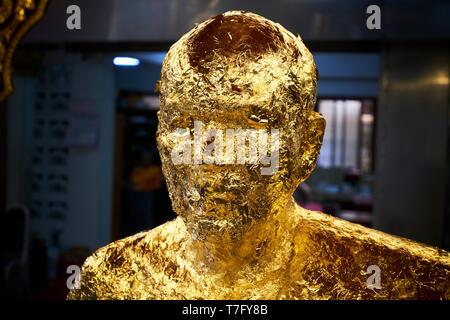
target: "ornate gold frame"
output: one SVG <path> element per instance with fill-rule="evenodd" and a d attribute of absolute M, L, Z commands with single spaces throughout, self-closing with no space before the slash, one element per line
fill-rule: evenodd
<path fill-rule="evenodd" d="M 49 0 L 2 0 L 0 6 L 0 92 L 0 102 L 4 100 L 8 95 L 12 94 L 14 90 L 11 79 L 12 75 L 12 69 L 11 65 L 14 52 L 19 42 L 24 36 L 43 16 Z"/>

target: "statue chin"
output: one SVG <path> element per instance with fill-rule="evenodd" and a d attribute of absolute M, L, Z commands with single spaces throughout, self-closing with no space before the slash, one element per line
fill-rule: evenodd
<path fill-rule="evenodd" d="M 187 231 L 191 234 L 193 240 L 201 241 L 224 242 L 238 239 L 245 235 L 246 231 L 258 220 L 254 217 L 250 217 L 243 212 L 248 212 L 248 209 L 243 210 L 243 208 L 230 208 L 227 216 L 223 217 L 223 212 L 226 212 L 226 208 L 222 206 L 217 206 L 216 211 L 210 212 L 207 214 L 200 214 L 197 212 L 182 216 L 183 222 L 185 223 Z"/>

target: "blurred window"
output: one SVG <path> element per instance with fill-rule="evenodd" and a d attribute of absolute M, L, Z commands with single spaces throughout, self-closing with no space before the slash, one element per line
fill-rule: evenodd
<path fill-rule="evenodd" d="M 325 168 L 342 168 L 358 170 L 364 173 L 369 173 L 373 171 L 374 104 L 374 101 L 369 99 L 360 100 L 354 99 L 349 100 L 339 99 L 319 99 L 318 104 L 318 111 L 323 115 L 326 120 L 326 128 L 320 155 L 318 161 L 319 166 Z"/>

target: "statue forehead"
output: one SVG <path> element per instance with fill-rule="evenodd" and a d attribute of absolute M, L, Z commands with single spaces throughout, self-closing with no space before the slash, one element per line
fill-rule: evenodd
<path fill-rule="evenodd" d="M 253 123 L 266 123 L 270 126 L 282 127 L 288 125 L 287 121 L 291 121 L 301 117 L 305 110 L 310 107 L 308 102 L 311 94 L 315 95 L 316 79 L 316 69 L 311 55 L 300 39 L 276 23 L 254 14 L 234 10 L 212 18 L 202 23 L 181 38 L 169 51 L 163 65 L 160 84 L 162 122 L 171 123 L 174 118 L 190 118 L 220 122 L 233 120 Z"/>

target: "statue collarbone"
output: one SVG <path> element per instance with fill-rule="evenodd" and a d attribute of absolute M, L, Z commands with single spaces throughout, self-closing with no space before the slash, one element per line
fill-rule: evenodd
<path fill-rule="evenodd" d="M 290 227 L 271 244 L 263 243 L 250 256 L 247 251 L 243 257 L 229 257 L 233 263 L 218 267 L 203 257 L 192 256 L 191 245 L 202 245 L 196 242 L 187 231 L 182 220 L 178 218 L 155 229 L 116 242 L 99 250 L 93 257 L 86 261 L 83 271 L 81 291 L 72 290 L 75 298 L 148 299 L 377 299 L 420 298 L 449 298 L 450 259 L 448 253 L 405 239 L 392 236 L 316 212 L 309 212 L 292 203 L 288 208 Z M 380 289 L 368 289 L 366 270 L 371 265 L 379 265 L 382 277 Z M 240 261 L 239 268 L 232 268 L 236 261 Z"/>

